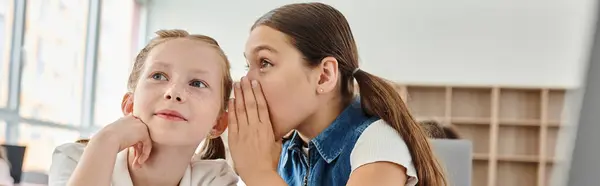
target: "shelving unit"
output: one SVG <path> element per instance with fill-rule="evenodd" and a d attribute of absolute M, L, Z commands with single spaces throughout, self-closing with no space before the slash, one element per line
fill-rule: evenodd
<path fill-rule="evenodd" d="M 486 87 L 439 86 L 423 85 L 403 85 L 395 84 L 396 88 L 405 100 L 413 115 L 419 120 L 436 120 L 446 125 L 453 125 L 457 130 L 460 136 L 473 142 L 473 186 L 498 186 L 529 185 L 546 186 L 555 161 L 554 156 L 557 134 L 561 127 L 561 119 L 565 90 L 542 88 Z"/>

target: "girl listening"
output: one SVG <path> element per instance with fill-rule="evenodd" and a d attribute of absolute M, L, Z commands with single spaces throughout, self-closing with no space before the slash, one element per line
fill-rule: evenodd
<path fill-rule="evenodd" d="M 125 116 L 103 128 L 88 143 L 72 143 L 61 145 L 54 151 L 52 165 L 50 169 L 50 186 L 63 186 L 67 185 L 104 186 L 110 185 L 117 186 L 163 186 L 236 185 L 238 177 L 224 160 L 216 158 L 224 158 L 224 149 L 219 135 L 227 128 L 227 119 L 225 111 L 231 90 L 232 81 L 229 72 L 229 62 L 216 41 L 208 36 L 198 35 L 191 35 L 182 30 L 162 30 L 157 32 L 158 36 L 149 42 L 137 56 L 128 81 L 128 92 L 123 96 L 122 111 Z M 209 140 L 202 159 L 192 161 L 196 149 L 203 139 Z"/>

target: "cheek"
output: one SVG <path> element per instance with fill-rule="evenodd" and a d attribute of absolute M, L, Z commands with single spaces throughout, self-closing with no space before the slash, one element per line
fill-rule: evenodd
<path fill-rule="evenodd" d="M 152 96 L 153 93 L 146 91 L 148 90 L 137 89 L 134 94 L 134 104 L 133 109 L 134 115 L 139 116 L 140 116 L 148 110 L 151 102 L 150 99 L 156 96 Z"/>
<path fill-rule="evenodd" d="M 210 95 L 197 95 L 192 99 L 190 99 L 190 113 L 191 119 L 194 124 L 192 127 L 195 128 L 192 131 L 197 135 L 203 135 L 208 134 L 213 127 L 215 125 L 221 110 L 221 106 L 222 100 L 220 96 Z"/>
<path fill-rule="evenodd" d="M 260 80 L 265 97 L 268 104 L 271 118 L 275 132 L 282 135 L 290 130 L 294 128 L 312 112 L 314 93 L 310 91 L 311 87 L 303 74 L 291 74 L 289 73 L 285 75 L 281 74 L 277 76 L 274 75 L 263 77 Z"/>

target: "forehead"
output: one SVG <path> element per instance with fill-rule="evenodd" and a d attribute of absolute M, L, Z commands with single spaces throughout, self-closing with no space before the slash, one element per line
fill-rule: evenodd
<path fill-rule="evenodd" d="M 224 60 L 217 49 L 202 41 L 195 40 L 184 38 L 176 38 L 164 42 L 154 47 L 150 52 L 146 60 L 149 67 L 158 62 L 167 64 L 171 66 L 179 66 L 187 69 L 196 70 L 203 70 L 211 72 L 218 68 L 220 68 L 224 62 Z"/>
<path fill-rule="evenodd" d="M 249 54 L 257 52 L 262 49 L 268 49 L 270 48 L 285 52 L 285 51 L 293 49 L 293 47 L 290 43 L 287 36 L 283 33 L 270 27 L 266 26 L 258 26 L 251 31 L 245 46 L 245 54 Z"/>

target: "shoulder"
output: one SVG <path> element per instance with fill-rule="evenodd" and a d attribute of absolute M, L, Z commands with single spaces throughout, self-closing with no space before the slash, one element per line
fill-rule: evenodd
<path fill-rule="evenodd" d="M 194 160 L 191 164 L 191 168 L 192 178 L 194 185 L 214 185 L 233 186 L 237 185 L 239 179 L 237 175 L 230 166 L 227 161 L 222 159 L 216 160 Z"/>
<path fill-rule="evenodd" d="M 409 149 L 402 137 L 399 133 L 386 122 L 383 120 L 379 119 L 370 124 L 362 133 L 358 139 L 350 155 L 351 169 L 353 171 L 363 165 L 376 162 L 391 162 L 403 166 L 406 170 L 408 180 L 406 185 L 411 185 L 416 184 L 417 176 Z"/>
<path fill-rule="evenodd" d="M 77 143 L 66 143 L 55 148 L 55 149 L 52 155 L 52 162 L 49 171 L 49 185 L 66 185 L 67 180 L 73 172 L 85 148 L 85 144 Z"/>
<path fill-rule="evenodd" d="M 53 153 L 53 157 L 64 158 L 68 158 L 73 160 L 78 161 L 83 153 L 86 145 L 81 143 L 66 143 L 56 147 Z"/>

